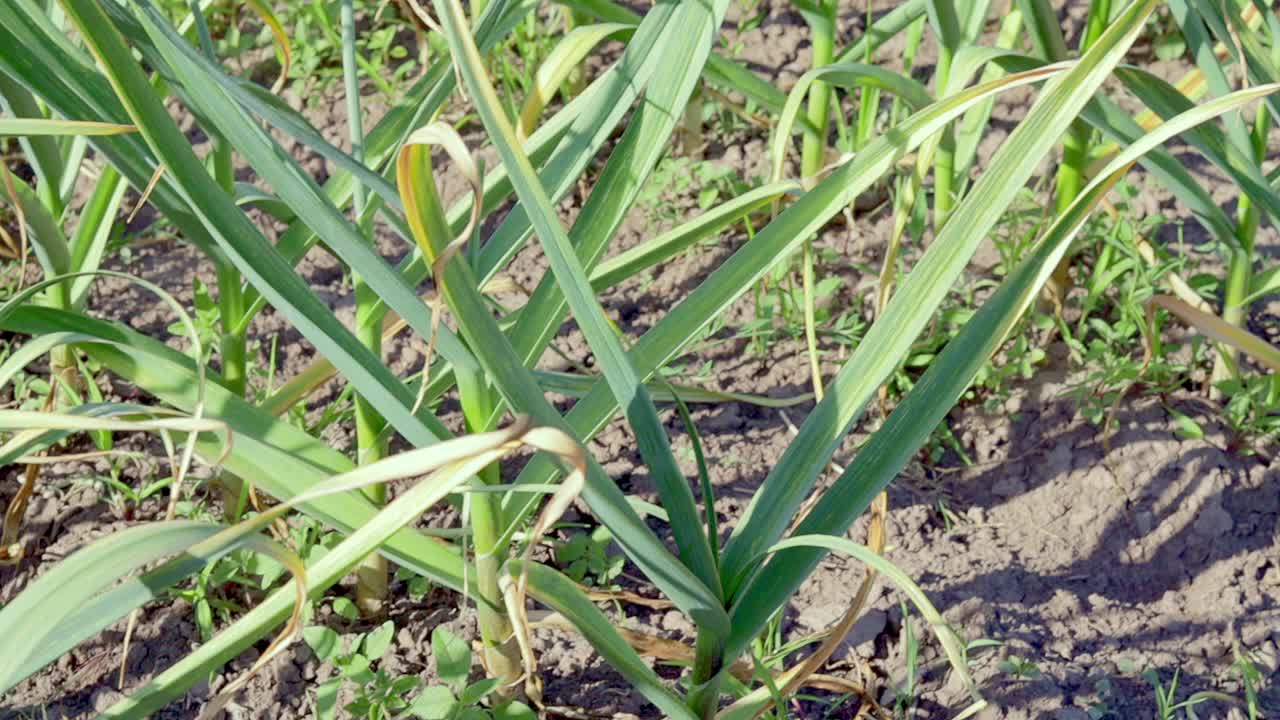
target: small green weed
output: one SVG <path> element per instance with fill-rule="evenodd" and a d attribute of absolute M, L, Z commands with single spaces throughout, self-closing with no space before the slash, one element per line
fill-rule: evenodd
<path fill-rule="evenodd" d="M 177 588 L 170 591 L 172 597 L 183 600 L 193 607 L 196 626 L 204 643 L 212 638 L 216 628 L 229 622 L 246 610 L 244 605 L 231 598 L 228 591 L 235 585 L 242 590 L 264 587 L 259 579 L 255 577 L 255 570 L 261 571 L 250 553 L 235 552 L 207 566 L 185 587 Z"/>
<path fill-rule="evenodd" d="M 395 578 L 405 583 L 406 591 L 409 598 L 413 601 L 420 601 L 428 595 L 434 587 L 429 579 L 406 568 L 401 567 L 396 570 Z"/>
<path fill-rule="evenodd" d="M 311 626 L 303 629 L 303 638 L 319 660 L 332 664 L 339 671 L 337 676 L 323 683 L 316 689 L 315 712 L 318 720 L 328 720 L 337 716 L 338 695 L 346 683 L 353 683 L 354 699 L 343 707 L 346 716 L 377 720 L 392 717 L 404 711 L 410 704 L 406 698 L 417 686 L 420 681 L 414 677 L 395 677 L 376 665 L 388 652 L 395 634 L 395 624 L 389 620 L 368 632 L 357 635 L 345 648 L 343 640 L 334 629 L 324 626 Z M 351 607 L 352 619 L 359 616 L 352 602 Z M 335 611 L 347 618 L 346 613 L 335 604 Z"/>
<path fill-rule="evenodd" d="M 789 266 L 781 263 L 765 280 L 756 286 L 754 300 L 754 318 L 740 326 L 734 337 L 750 340 L 749 349 L 763 356 L 772 344 L 782 339 L 800 339 L 804 338 L 803 315 L 803 292 L 799 282 L 794 278 Z M 853 349 L 861 339 L 869 325 L 865 318 L 866 307 L 863 296 L 855 294 L 846 301 L 836 302 L 838 292 L 844 284 L 845 270 L 870 272 L 869 266 L 849 263 L 832 248 L 814 248 L 821 278 L 815 285 L 815 318 L 819 337 L 826 341 L 833 341 L 839 347 Z"/>
<path fill-rule="evenodd" d="M 1166 7 L 1160 7 L 1148 21 L 1145 35 L 1151 39 L 1151 45 L 1155 55 L 1159 60 L 1170 61 L 1184 57 L 1187 47 L 1185 39 L 1172 12 Z"/>
<path fill-rule="evenodd" d="M 611 533 L 603 526 L 599 526 L 590 533 L 575 532 L 566 540 L 555 544 L 556 561 L 570 578 L 580 583 L 587 584 L 606 589 L 617 589 L 616 578 L 621 575 L 625 562 L 624 555 L 609 553 L 609 547 L 613 540 Z"/>
<path fill-rule="evenodd" d="M 669 155 L 660 161 L 638 198 L 637 204 L 648 212 L 651 218 L 674 222 L 679 219 L 680 207 L 670 202 L 671 197 L 680 197 L 694 188 L 698 189 L 696 203 L 698 210 L 707 210 L 750 189 L 751 185 L 745 182 L 732 167 L 710 160 L 695 160 L 686 156 Z"/>
<path fill-rule="evenodd" d="M 535 12 L 528 15 L 519 22 L 508 37 L 501 43 L 492 55 L 492 65 L 499 92 L 510 117 L 519 117 L 520 106 L 532 89 L 538 69 L 555 47 L 560 37 L 553 25 L 555 21 L 545 15 Z M 447 55 L 447 47 L 440 50 Z"/>
<path fill-rule="evenodd" d="M 437 674 L 440 684 L 428 686 L 416 697 L 408 709 L 409 713 L 422 720 L 533 720 L 536 716 L 530 708 L 516 700 L 491 709 L 480 706 L 480 702 L 497 688 L 498 678 L 489 678 L 473 683 L 468 683 L 472 661 L 472 651 L 466 642 L 444 628 L 437 628 L 431 633 L 432 653 L 436 661 Z"/>
<path fill-rule="evenodd" d="M 1010 655 L 999 662 L 998 667 L 1000 671 L 1020 680 L 1032 680 L 1039 679 L 1043 674 L 1036 663 L 1032 660 L 1015 655 Z"/>
<path fill-rule="evenodd" d="M 137 488 L 123 476 L 128 462 L 142 460 L 145 455 L 129 453 L 114 455 L 109 459 L 109 464 L 105 473 L 96 473 L 83 482 L 89 485 L 100 487 L 108 504 L 119 518 L 132 521 L 134 510 L 148 499 L 154 497 L 172 485 L 172 476 L 151 480 L 146 473 L 139 473 L 145 480 Z"/>
<path fill-rule="evenodd" d="M 198 278 L 192 278 L 193 293 L 193 312 L 189 315 L 203 355 L 192 359 L 207 366 L 220 336 L 220 309 L 205 283 Z M 183 322 L 174 322 L 167 327 L 168 332 L 179 337 L 187 337 L 190 341 L 191 329 Z M 190 342 L 188 351 L 189 356 L 198 344 Z"/>
<path fill-rule="evenodd" d="M 1199 720 L 1195 708 L 1203 703 L 1213 700 L 1219 700 L 1233 703 L 1234 699 L 1221 693 L 1210 691 L 1203 691 L 1195 693 L 1180 701 L 1176 700 L 1180 670 L 1175 670 L 1168 686 L 1163 684 L 1158 670 L 1148 669 L 1142 673 L 1143 678 L 1153 687 L 1157 706 L 1157 720 L 1176 720 L 1180 711 L 1190 720 Z"/>
<path fill-rule="evenodd" d="M 905 678 L 901 685 L 894 689 L 893 713 L 895 718 L 911 717 L 918 700 L 917 696 L 919 677 L 919 644 L 907 605 L 904 601 L 901 605 L 902 619 L 902 639 L 905 656 Z"/>
<path fill-rule="evenodd" d="M 1280 434 L 1280 375 L 1250 375 L 1223 380 L 1216 385 L 1226 400 L 1222 415 L 1230 431 L 1229 448 L 1234 451 L 1252 455 L 1256 448 L 1272 443 Z"/>
<path fill-rule="evenodd" d="M 1102 677 L 1094 683 L 1095 700 L 1088 706 L 1087 711 L 1092 720 L 1102 720 L 1106 718 L 1115 716 L 1111 706 L 1115 697 L 1115 688 L 1110 678 Z"/>
<path fill-rule="evenodd" d="M 26 411 L 41 410 L 51 389 L 50 381 L 44 376 L 19 369 L 11 378 L 5 403 L 12 408 Z M 11 341 L 0 342 L 0 363 L 5 362 L 20 346 Z"/>
<path fill-rule="evenodd" d="M 342 77 L 341 52 L 342 44 L 339 26 L 339 3 L 335 0 L 312 0 L 282 6 L 283 15 L 280 19 L 294 40 L 294 60 L 289 77 L 309 104 L 324 101 L 323 92 L 340 81 Z M 368 19 L 372 26 L 367 32 L 359 34 L 356 41 L 356 56 L 361 73 L 390 101 L 396 100 L 406 81 L 418 67 L 407 46 L 400 41 L 400 31 L 408 31 L 409 25 L 397 15 L 395 3 L 355 0 L 355 11 Z M 257 41 L 264 45 L 271 42 L 270 35 L 261 35 Z"/>
<path fill-rule="evenodd" d="M 988 638 L 979 638 L 966 643 L 964 649 L 964 653 L 966 664 L 970 667 L 975 667 L 979 659 L 972 656 L 974 653 L 983 650 L 987 650 L 1003 646 L 1004 642 Z"/>
<path fill-rule="evenodd" d="M 1244 706 L 1250 720 L 1260 720 L 1263 716 L 1260 706 L 1259 692 L 1264 680 L 1262 673 L 1258 669 L 1249 653 L 1241 649 L 1238 644 L 1233 644 L 1233 653 L 1234 657 L 1233 668 L 1240 676 L 1244 692 Z"/>
<path fill-rule="evenodd" d="M 1155 216 L 1136 223 L 1129 219 L 1126 204 L 1121 202 L 1117 219 L 1100 218 L 1087 228 L 1086 241 L 1094 243 L 1092 252 L 1082 254 L 1094 258 L 1090 267 L 1080 267 L 1085 279 L 1081 284 L 1086 290 L 1079 316 L 1071 327 L 1063 320 L 1058 327 L 1076 365 L 1091 369 L 1066 392 L 1083 416 L 1095 424 L 1104 424 L 1118 401 L 1133 390 L 1150 395 L 1165 395 L 1187 384 L 1195 368 L 1207 362 L 1206 344 L 1197 336 L 1191 338 L 1187 353 L 1177 344 L 1162 344 L 1146 363 L 1146 302 L 1157 292 L 1167 274 L 1184 271 L 1186 260 L 1164 258 L 1154 265 L 1139 255 L 1135 245 L 1135 237 L 1153 235 L 1165 221 Z M 1160 332 L 1166 317 L 1162 311 L 1156 315 L 1156 333 Z M 1131 197 L 1137 190 L 1126 186 L 1125 197 Z"/>
<path fill-rule="evenodd" d="M 314 710 L 318 720 L 328 720 L 338 716 L 339 696 L 344 687 L 351 687 L 352 699 L 342 708 L 342 716 L 374 720 L 411 716 L 426 720 L 532 720 L 536 715 L 520 702 L 507 702 L 491 709 L 480 704 L 498 687 L 499 679 L 490 678 L 468 683 L 472 664 L 472 651 L 465 641 L 444 628 L 434 630 L 431 637 L 432 655 L 435 659 L 438 683 L 423 688 L 414 696 L 423 683 L 418 677 L 394 675 L 380 665 L 390 650 L 396 629 L 393 621 L 388 620 L 372 630 L 355 636 L 347 644 L 336 631 L 326 626 L 308 626 L 302 635 L 319 660 L 333 665 L 339 674 L 317 687 Z M 360 614 L 353 602 L 346 598 L 335 598 L 332 606 L 336 614 L 353 623 Z"/>

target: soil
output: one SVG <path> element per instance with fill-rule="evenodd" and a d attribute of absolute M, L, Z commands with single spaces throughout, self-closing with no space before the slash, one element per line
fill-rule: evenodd
<path fill-rule="evenodd" d="M 1049 343 L 1046 363 L 992 408 L 970 401 L 947 419 L 972 465 L 949 451 L 940 462 L 914 463 L 890 489 L 889 558 L 922 586 L 950 624 L 967 640 L 993 639 L 1002 646 L 973 651 L 974 674 L 991 705 L 979 718 L 1082 719 L 1106 709 L 1116 718 L 1155 717 L 1155 691 L 1138 673 L 1155 669 L 1167 685 L 1178 670 L 1178 698 L 1208 689 L 1243 696 L 1232 648 L 1249 651 L 1265 679 L 1261 707 L 1274 716 L 1280 709 L 1280 462 L 1236 453 L 1218 407 L 1193 386 L 1159 397 L 1132 396 L 1120 404 L 1112 435 L 1080 417 L 1067 392 L 1087 377 L 1058 342 Z M 886 706 L 906 680 L 908 629 L 920 640 L 917 717 L 951 717 L 969 701 L 917 612 L 903 613 L 902 595 L 881 581 L 871 606 L 824 671 L 860 682 Z M 45 568 L 93 539 L 163 512 L 158 498 L 131 509 L 107 506 L 94 488 L 74 481 L 105 469 L 100 462 L 53 465 L 30 509 L 23 539 L 33 554 L 20 568 L 0 568 L 0 602 L 8 601 Z M 730 528 L 812 404 L 779 410 L 729 403 L 694 407 L 694 417 L 711 466 L 720 521 Z M 104 710 L 122 696 L 115 683 L 123 629 L 121 622 L 0 699 L 0 718 L 76 718 Z M 535 638 L 548 703 L 592 717 L 655 715 L 580 637 L 541 629 Z M 806 392 L 809 377 L 802 342 L 781 339 L 758 353 L 736 339 L 696 352 L 680 361 L 702 387 L 783 397 Z M 746 239 L 738 231 L 604 294 L 603 305 L 630 337 L 639 336 Z M 474 619 L 450 593 L 437 590 L 415 603 L 396 587 L 390 615 L 400 630 L 383 666 L 394 674 L 435 675 L 428 634 L 440 624 L 474 638 Z M 228 717 L 311 717 L 311 689 L 334 673 L 298 642 L 258 676 L 227 710 Z M 133 691 L 200 642 L 189 604 L 175 600 L 146 609 L 134 638 L 123 691 Z M 873 279 L 857 267 L 876 267 L 890 221 L 884 209 L 871 209 L 851 225 L 832 225 L 817 242 L 840 259 L 828 270 L 845 280 L 831 303 L 864 308 Z M 790 638 L 822 630 L 841 616 L 864 572 L 856 562 L 831 556 L 801 589 L 783 617 L 782 631 Z M 742 58 L 787 89 L 809 64 L 806 34 L 800 15 L 779 6 L 759 28 L 742 34 Z M 113 266 L 156 281 L 189 303 L 193 275 L 212 285 L 212 272 L 195 251 L 166 240 L 139 249 Z M 163 337 L 172 318 L 140 290 L 105 280 L 92 298 L 94 311 Z M 614 422 L 589 447 L 625 491 L 651 498 L 652 489 L 624 423 Z M 711 139 L 702 155 L 749 179 L 767 173 L 766 136 L 757 128 Z M 309 344 L 268 309 L 254 324 L 255 337 L 277 339 L 277 383 L 303 367 L 314 354 Z M 350 285 L 335 259 L 313 250 L 299 270 L 343 318 L 351 317 Z M 681 613 L 622 604 L 601 606 L 629 627 L 689 642 L 692 628 Z M 663 197 L 665 220 L 642 208 L 631 215 L 615 241 L 619 251 L 655 234 L 658 225 L 696 212 L 696 199 L 686 193 Z M 257 657 L 264 641 L 156 716 L 185 719 Z M 981 158 L 991 154 L 1028 106 L 1030 92 L 1001 97 Z M 1138 208 L 1181 218 L 1177 205 L 1134 171 Z M 343 143 L 341 102 L 306 111 L 334 142 Z M 531 287 L 546 269 L 536 248 L 522 251 L 509 274 Z M 422 363 L 422 343 L 404 339 L 389 352 L 396 372 L 410 372 Z M 788 709 L 793 717 L 854 717 L 856 702 L 830 712 L 823 702 L 803 699 Z M 568 357 L 590 366 L 590 353 L 571 322 L 555 341 Z M 695 472 L 682 424 L 672 411 L 663 415 L 687 474 Z M 845 463 L 880 418 L 872 409 L 836 459 Z M 755 318 L 749 297 L 725 315 L 728 329 Z M 1182 439 L 1173 409 L 1198 421 L 1204 438 Z M 1243 718 L 1241 710 L 1214 702 L 1199 707 L 1200 717 Z M 1195 169 L 1219 199 L 1235 193 L 1202 164 Z M 319 619 L 348 635 L 365 629 L 323 609 Z M 327 172 L 324 160 L 300 147 L 289 147 L 320 178 Z M 971 269 L 975 278 L 994 265 L 999 256 L 986 246 Z M 860 33 L 864 8 L 849 6 L 840 26 Z M 105 388 L 114 397 L 134 399 L 138 392 L 118 381 Z M 379 247 L 391 259 L 408 249 L 387 235 Z M 829 378 L 845 352 L 832 346 L 823 370 Z M 10 468 L 0 492 L 6 502 L 21 476 Z M 325 439 L 347 449 L 353 439 L 336 429 Z M 1070 36 L 1080 12 L 1074 5 L 1063 17 Z M 312 407 L 332 401 L 337 386 L 322 390 Z M 891 45 L 878 58 L 892 64 L 901 52 Z M 567 361 L 549 352 L 545 367 L 565 367 Z M 582 198 L 563 203 L 568 221 Z M 141 439 L 126 439 L 145 451 L 155 446 Z M 849 534 L 865 538 L 865 518 Z M 1270 327 L 1270 317 L 1260 312 L 1255 324 Z"/>

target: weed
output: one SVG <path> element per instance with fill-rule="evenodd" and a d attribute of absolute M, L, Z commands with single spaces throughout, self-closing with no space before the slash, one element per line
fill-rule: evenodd
<path fill-rule="evenodd" d="M 436 662 L 436 675 L 441 684 L 428 686 L 421 691 L 408 708 L 409 713 L 423 720 L 531 720 L 537 716 L 527 706 L 517 701 L 506 702 L 493 709 L 482 707 L 479 703 L 497 688 L 497 678 L 484 679 L 474 683 L 469 682 L 472 659 L 471 649 L 466 642 L 444 628 L 437 628 L 431 636 L 432 654 Z"/>
<path fill-rule="evenodd" d="M 1102 720 L 1109 717 L 1116 717 L 1112 707 L 1115 697 L 1115 689 L 1112 680 L 1107 677 L 1100 677 L 1094 684 L 1094 691 L 1097 699 L 1088 706 L 1087 712 L 1093 720 Z"/>
<path fill-rule="evenodd" d="M 909 717 L 918 702 L 919 662 L 919 644 L 908 608 L 904 601 L 900 606 L 902 614 L 902 646 L 905 660 L 903 681 L 893 691 L 893 710 L 895 717 Z"/>
<path fill-rule="evenodd" d="M 191 337 L 192 330 L 185 322 L 174 322 L 168 328 L 168 332 L 180 337 L 184 337 L 195 341 L 188 344 L 189 353 L 198 348 L 202 349 L 201 357 L 192 358 L 200 364 L 208 364 L 220 334 L 221 317 L 218 305 L 211 295 L 208 287 L 198 278 L 192 278 L 194 312 L 191 317 L 194 326 L 195 338 Z"/>
<path fill-rule="evenodd" d="M 626 561 L 624 556 L 610 553 L 609 549 L 613 539 L 607 528 L 599 526 L 590 533 L 578 532 L 572 533 L 567 540 L 557 542 L 554 548 L 556 561 L 570 578 L 580 583 L 584 583 L 604 589 L 618 589 L 614 582 L 621 574 Z"/>
<path fill-rule="evenodd" d="M 1241 649 L 1237 643 L 1233 643 L 1233 650 L 1234 659 L 1232 667 L 1240 676 L 1244 692 L 1244 704 L 1249 720 L 1260 720 L 1263 716 L 1260 705 L 1259 693 L 1264 681 L 1262 673 L 1258 669 L 1249 653 Z"/>
<path fill-rule="evenodd" d="M 519 103 L 528 96 L 534 84 L 537 70 L 555 48 L 557 38 L 552 26 L 553 22 L 550 17 L 536 12 L 525 16 L 513 29 L 510 35 L 493 53 L 495 75 L 510 117 L 518 117 L 520 110 Z M 566 102 L 571 99 L 571 93 L 561 91 Z M 441 47 L 441 52 L 448 53 L 447 48 Z"/>
<path fill-rule="evenodd" d="M 314 701 L 315 715 L 321 720 L 327 720 L 337 717 L 339 694 L 345 685 L 351 684 L 354 698 L 342 708 L 344 716 L 375 720 L 394 717 L 409 707 L 408 697 L 420 682 L 418 678 L 409 676 L 394 677 L 380 667 L 376 667 L 390 649 L 395 635 L 395 624 L 389 620 L 369 631 L 359 634 L 347 641 L 331 628 L 324 626 L 311 626 L 303 629 L 303 637 L 319 661 L 332 664 L 338 675 L 317 687 Z M 358 616 L 352 602 L 346 616 L 351 620 Z M 334 606 L 340 616 L 345 613 Z"/>
<path fill-rule="evenodd" d="M 684 156 L 667 156 L 660 161 L 637 200 L 639 206 L 648 210 L 652 219 L 673 222 L 679 219 L 679 208 L 670 202 L 673 197 L 681 197 L 696 189 L 696 207 L 700 210 L 705 210 L 743 193 L 751 187 L 732 168 L 712 160 L 697 160 Z"/>
<path fill-rule="evenodd" d="M 218 627 L 225 625 L 247 610 L 246 606 L 232 598 L 229 592 L 233 587 L 250 588 L 257 586 L 258 582 L 248 571 L 252 556 L 246 553 L 226 557 L 205 567 L 191 582 L 187 587 L 171 590 L 171 597 L 185 601 L 193 608 L 195 623 L 203 642 L 209 642 Z"/>
<path fill-rule="evenodd" d="M 1159 671 L 1154 669 L 1147 669 L 1142 674 L 1143 678 L 1149 683 L 1154 691 L 1157 708 L 1156 720 L 1175 720 L 1180 711 L 1193 720 L 1198 717 L 1195 708 L 1199 705 L 1210 700 L 1223 699 L 1222 694 L 1204 691 L 1194 693 L 1182 701 L 1177 701 L 1177 691 L 1180 671 L 1176 669 L 1167 686 L 1162 682 Z"/>
<path fill-rule="evenodd" d="M 406 593 L 410 600 L 420 601 L 428 595 L 434 587 L 430 579 L 407 568 L 402 567 L 396 569 L 395 578 L 405 583 Z"/>
<path fill-rule="evenodd" d="M 1226 400 L 1223 415 L 1230 432 L 1229 446 L 1232 450 L 1252 455 L 1256 448 L 1270 445 L 1280 434 L 1280 375 L 1247 375 L 1223 380 L 1215 385 Z"/>
<path fill-rule="evenodd" d="M 1196 367 L 1206 360 L 1204 343 L 1193 337 L 1185 350 L 1178 344 L 1168 343 L 1152 358 L 1145 358 L 1147 337 L 1146 306 L 1166 276 L 1185 269 L 1185 259 L 1168 257 L 1154 265 L 1141 256 L 1136 247 L 1136 238 L 1154 233 L 1164 222 L 1160 217 L 1146 219 L 1137 225 L 1125 214 L 1113 220 L 1101 220 L 1086 237 L 1094 243 L 1094 250 L 1084 255 L 1094 259 L 1081 284 L 1086 290 L 1079 317 L 1072 328 L 1060 320 L 1059 329 L 1075 363 L 1089 369 L 1082 379 L 1066 391 L 1084 417 L 1097 424 L 1104 424 L 1118 401 L 1134 390 L 1150 395 L 1164 395 L 1186 384 Z M 1159 332 L 1165 316 L 1157 313 L 1154 331 Z"/>
<path fill-rule="evenodd" d="M 1043 674 L 1037 664 L 1032 660 L 1015 655 L 1010 655 L 1000 661 L 998 665 L 999 670 L 1019 680 L 1035 680 L 1040 678 Z"/>
<path fill-rule="evenodd" d="M 291 30 L 290 36 L 298 48 L 288 77 L 310 105 L 319 102 L 324 93 L 342 80 L 342 42 L 340 27 L 340 2 L 333 0 L 307 0 L 285 5 L 281 23 Z M 396 3 L 370 0 L 356 0 L 355 9 L 374 27 L 357 37 L 355 49 L 362 74 L 390 101 L 398 100 L 398 91 L 418 68 L 402 36 L 408 24 L 398 16 Z M 264 32 L 256 41 L 262 44 L 269 42 L 269 36 Z"/>
<path fill-rule="evenodd" d="M 968 642 L 965 646 L 964 651 L 967 664 L 972 667 L 976 664 L 977 658 L 972 657 L 974 652 L 991 649 L 1003 646 L 1003 642 L 989 638 L 979 638 Z"/>
<path fill-rule="evenodd" d="M 173 480 L 172 475 L 149 480 L 150 473 L 144 471 L 137 474 L 144 479 L 140 487 L 135 487 L 122 476 L 128 460 L 138 461 L 143 458 L 139 453 L 130 456 L 116 455 L 110 459 L 106 474 L 97 473 L 83 482 L 101 487 L 107 497 L 107 502 L 115 511 L 118 517 L 128 520 L 133 518 L 134 510 L 150 498 L 158 496 L 161 492 L 171 487 Z M 190 503 L 181 504 L 180 515 L 184 517 L 193 517 L 187 509 Z"/>

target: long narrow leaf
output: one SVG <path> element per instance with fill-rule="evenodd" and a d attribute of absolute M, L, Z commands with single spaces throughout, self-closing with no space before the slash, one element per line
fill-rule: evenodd
<path fill-rule="evenodd" d="M 477 360 L 512 409 L 533 416 L 539 423 L 566 430 L 574 430 L 546 400 L 528 368 L 522 363 L 493 318 L 461 253 L 443 264 L 443 276 L 436 278 L 440 293 L 459 322 L 459 327 L 477 352 Z M 727 632 L 727 617 L 719 600 L 684 567 L 677 562 L 648 528 L 595 461 L 589 464 L 583 496 L 625 551 L 673 601 L 706 626 L 720 632 Z M 398 163 L 399 181 L 409 222 L 421 247 L 434 266 L 454 240 L 440 203 L 431 172 L 429 145 L 433 128 L 417 134 L 402 152 Z M 558 464 L 544 456 L 538 458 L 558 468 Z"/>
<path fill-rule="evenodd" d="M 512 561 L 507 564 L 507 571 L 513 579 L 527 572 L 530 595 L 562 615 L 578 629 L 615 671 L 619 672 L 640 694 L 656 706 L 665 717 L 692 720 L 694 716 L 675 693 L 666 687 L 661 680 L 614 629 L 614 622 L 605 616 L 582 591 L 578 585 L 553 569 L 537 564 Z"/>
<path fill-rule="evenodd" d="M 406 438 L 417 445 L 426 445 L 448 435 L 448 430 L 426 412 L 410 413 L 414 400 L 408 390 L 332 314 L 234 203 L 214 182 L 152 89 L 126 45 L 99 5 L 91 0 L 67 0 L 66 10 L 111 75 L 111 80 L 149 145 L 161 158 L 192 209 L 199 214 L 203 226 L 242 273 L 315 344 Z"/>
<path fill-rule="evenodd" d="M 1068 248 L 1070 242 L 1099 201 L 1144 153 L 1182 132 L 1280 89 L 1280 86 L 1269 86 L 1239 93 L 1202 105 L 1159 127 L 1128 148 L 1087 186 L 994 294 L 937 357 L 920 380 L 796 529 L 796 535 L 841 535 L 905 465 L 968 386 L 987 359 L 1003 343 Z M 735 631 L 728 651 L 740 651 L 817 564 L 824 553 L 813 550 L 794 550 L 774 556 L 763 573 L 754 577 L 732 609 Z"/>
<path fill-rule="evenodd" d="M 863 150 L 787 208 L 780 215 L 715 270 L 695 291 L 666 315 L 658 324 L 638 340 L 630 352 L 638 370 L 647 378 L 684 351 L 698 336 L 699 332 L 788 255 L 808 236 L 817 230 L 892 167 L 894 161 L 908 153 L 982 99 L 1008 89 L 1041 81 L 1065 70 L 1067 65 L 1051 65 L 1020 73 L 963 92 L 929 106 L 868 144 Z M 602 381 L 565 416 L 581 437 L 591 437 L 604 428 L 619 408 L 609 387 Z M 519 482 L 547 483 L 558 470 L 552 465 L 535 458 L 520 475 Z M 532 507 L 525 505 L 520 514 L 530 513 Z"/>
<path fill-rule="evenodd" d="M 722 569 L 731 595 L 753 570 L 751 559 L 780 538 L 822 468 L 882 382 L 888 377 L 930 318 L 988 232 L 1062 134 L 1121 59 L 1155 5 L 1154 0 L 1140 0 L 1132 4 L 1070 71 L 1050 81 L 1026 116 L 1003 145 L 917 265 L 904 280 L 898 292 L 828 388 L 827 398 L 808 416 L 797 437 L 764 482 L 725 547 Z"/>
<path fill-rule="evenodd" d="M 202 402 L 205 417 L 225 423 L 235 436 L 233 445 L 222 466 L 274 497 L 286 500 L 307 491 L 325 478 L 352 469 L 352 463 L 343 454 L 297 428 L 246 403 L 214 382 L 201 384 L 196 365 L 189 356 L 128 328 L 55 309 L 26 305 L 0 320 L 0 326 L 9 331 L 42 337 L 63 333 L 66 339 L 92 338 L 93 342 L 83 342 L 78 346 L 93 360 L 177 409 L 190 413 Z M 405 530 L 392 537 L 382 551 L 396 563 L 407 566 L 445 585 L 459 590 L 463 589 L 462 561 L 451 549 L 414 531 Z M 366 523 L 377 511 L 362 494 L 352 493 L 345 496 L 318 498 L 303 509 L 342 532 L 350 532 Z M 197 451 L 207 458 L 219 458 L 227 449 L 214 438 L 203 436 L 197 442 Z M 203 400 L 197 391 L 203 386 L 205 394 Z"/>
<path fill-rule="evenodd" d="M 129 528 L 89 545 L 42 575 L 0 611 L 0 631 L 10 640 L 0 660 L 0 692 L 7 692 L 14 685 L 144 603 L 157 598 L 162 591 L 220 557 L 242 546 L 268 553 L 292 568 L 301 569 L 300 562 L 290 553 L 262 536 L 219 537 L 226 530 L 221 526 L 191 521 L 168 521 Z M 134 571 L 175 553 L 181 556 L 144 576 L 126 579 Z"/>
<path fill-rule="evenodd" d="M 0 136 L 91 136 L 124 134 L 136 132 L 137 128 L 131 125 L 92 121 L 79 121 L 52 119 L 13 118 L 0 118 Z"/>

